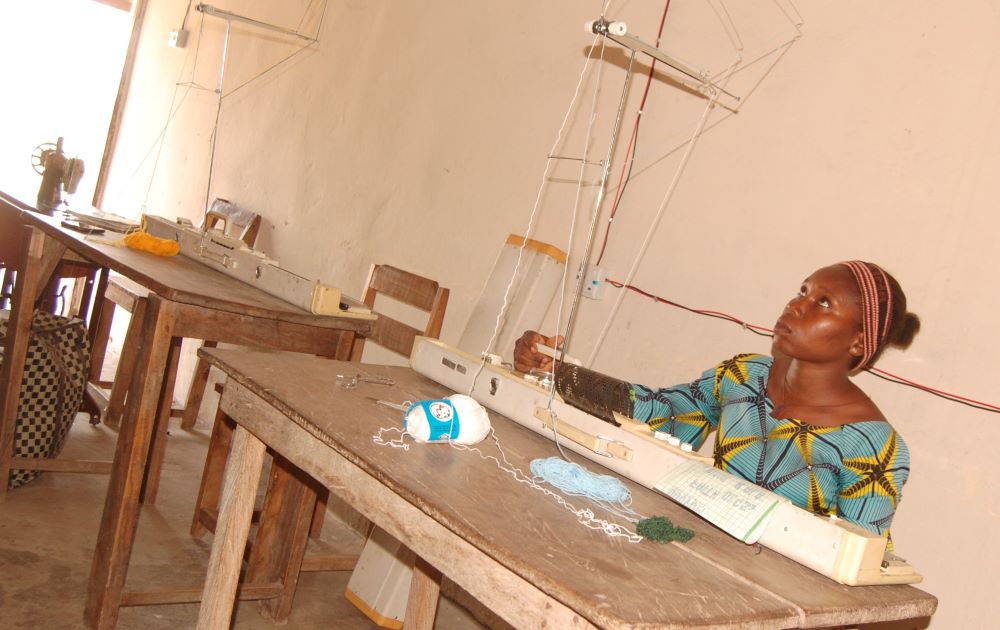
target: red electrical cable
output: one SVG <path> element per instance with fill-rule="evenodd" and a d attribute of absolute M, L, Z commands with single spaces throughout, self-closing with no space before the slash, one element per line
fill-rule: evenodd
<path fill-rule="evenodd" d="M 1000 412 L 1000 406 L 995 405 L 933 388 L 907 379 L 879 368 L 871 367 L 868 371 L 878 373 L 896 380 L 904 384 L 950 399 L 961 401 L 988 408 Z"/>
<path fill-rule="evenodd" d="M 692 308 L 666 299 L 634 286 L 611 279 L 607 279 L 608 284 L 620 288 L 624 288 L 650 298 L 656 302 L 676 307 L 694 313 L 714 317 L 736 323 L 753 333 L 764 336 L 772 336 L 773 330 L 769 328 L 749 323 L 730 314 L 718 311 Z M 870 373 L 895 383 L 909 386 L 932 394 L 954 402 L 958 402 L 982 410 L 1000 413 L 1000 406 L 995 405 L 948 392 L 918 383 L 881 369 L 872 367 L 865 370 Z"/>
<path fill-rule="evenodd" d="M 656 59 L 653 59 L 650 65 L 644 90 L 626 151 L 621 173 L 602 243 L 600 252 L 595 264 L 600 265 L 604 255 L 612 222 L 615 216 L 627 182 L 626 173 L 630 178 L 631 169 L 634 159 L 634 149 L 638 136 L 638 131 L 645 105 L 650 89 L 652 79 L 655 71 Z M 660 42 L 667 14 L 670 4 L 670 0 L 666 0 L 658 30 L 655 45 L 658 49 Z"/>

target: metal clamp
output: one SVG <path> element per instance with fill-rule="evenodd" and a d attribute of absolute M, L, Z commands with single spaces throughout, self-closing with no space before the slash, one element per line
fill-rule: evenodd
<path fill-rule="evenodd" d="M 627 461 L 632 460 L 632 451 L 622 442 L 599 434 L 593 451 L 597 454 L 605 457 L 621 459 Z"/>

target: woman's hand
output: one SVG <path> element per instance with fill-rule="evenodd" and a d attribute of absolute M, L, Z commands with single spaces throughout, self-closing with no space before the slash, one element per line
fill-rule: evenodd
<path fill-rule="evenodd" d="M 559 348 L 563 342 L 563 336 L 559 335 L 548 337 L 534 331 L 527 331 L 515 342 L 514 357 L 514 366 L 517 371 L 528 372 L 534 368 L 545 370 L 550 370 L 554 358 L 538 352 L 535 345 L 540 343 L 555 349 Z"/>

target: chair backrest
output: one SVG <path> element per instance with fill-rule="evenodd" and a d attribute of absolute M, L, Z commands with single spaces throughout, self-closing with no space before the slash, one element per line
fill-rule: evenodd
<path fill-rule="evenodd" d="M 217 198 L 213 202 L 205 217 L 205 228 L 218 228 L 220 223 L 225 224 L 224 231 L 228 236 L 242 240 L 248 247 L 253 248 L 261 225 L 261 216 L 257 213 L 241 208 L 224 199 Z"/>
<path fill-rule="evenodd" d="M 441 287 L 436 281 L 387 265 L 373 265 L 369 273 L 362 301 L 378 315 L 372 331 L 367 339 L 385 348 L 409 358 L 416 336 L 420 335 L 436 338 L 440 335 L 449 295 L 449 289 Z M 427 323 L 423 330 L 404 323 L 383 314 L 374 307 L 378 295 L 386 296 L 428 313 Z M 353 346 L 351 360 L 360 361 L 366 339 L 358 336 Z"/>

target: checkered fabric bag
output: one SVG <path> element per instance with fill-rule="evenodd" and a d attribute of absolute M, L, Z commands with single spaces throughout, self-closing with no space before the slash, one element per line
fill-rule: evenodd
<path fill-rule="evenodd" d="M 89 368 L 89 341 L 84 323 L 78 319 L 69 319 L 37 310 L 34 315 L 21 388 L 14 441 L 14 455 L 26 457 L 55 457 L 62 449 L 66 436 L 76 414 L 82 405 Z M 37 477 L 40 472 L 12 469 L 8 482 L 9 489 L 20 486 Z M 0 311 L 0 341 L 6 338 L 9 311 Z M 0 343 L 0 361 L 4 350 Z"/>

